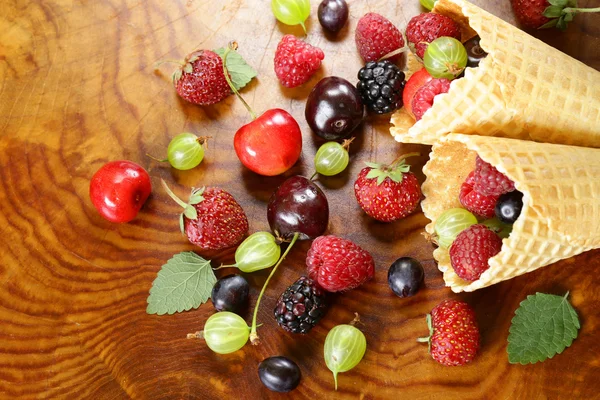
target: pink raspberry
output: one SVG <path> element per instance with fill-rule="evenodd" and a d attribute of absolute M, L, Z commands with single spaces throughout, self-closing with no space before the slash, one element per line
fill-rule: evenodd
<path fill-rule="evenodd" d="M 480 278 L 481 274 L 489 268 L 488 260 L 500 252 L 502 245 L 502 240 L 498 235 L 484 225 L 478 224 L 471 226 L 460 233 L 453 242 L 449 250 L 451 264 L 455 272 L 459 277 L 468 281 L 474 281 Z"/>
<path fill-rule="evenodd" d="M 433 106 L 435 96 L 439 94 L 448 92 L 450 88 L 450 80 L 443 78 L 433 78 L 416 91 L 413 97 L 412 104 L 412 111 L 417 121 L 419 121 L 427 110 Z"/>
<path fill-rule="evenodd" d="M 359 20 L 355 35 L 355 39 L 358 51 L 365 62 L 377 61 L 385 55 L 404 46 L 404 40 L 400 31 L 394 26 L 392 22 L 380 15 L 375 13 L 367 13 Z M 391 61 L 396 61 L 400 59 L 400 54 L 390 58 Z"/>
<path fill-rule="evenodd" d="M 298 39 L 293 35 L 288 34 L 283 37 L 277 47 L 274 60 L 275 70 L 276 75 L 282 85 L 288 88 L 296 87 L 307 82 L 320 66 L 321 62 L 324 58 L 324 54 L 322 50 Z"/>
<path fill-rule="evenodd" d="M 507 177 L 490 164 L 484 161 L 477 155 L 473 187 L 476 190 L 483 195 L 491 195 L 497 197 L 505 193 L 515 190 L 514 182 L 513 182 Z"/>
<path fill-rule="evenodd" d="M 474 181 L 475 171 L 472 171 L 461 186 L 459 196 L 459 200 L 461 203 L 467 210 L 476 215 L 487 219 L 495 217 L 495 206 L 499 196 L 493 196 L 495 195 L 487 196 L 482 194 L 474 189 Z"/>
<path fill-rule="evenodd" d="M 354 289 L 373 277 L 374 273 L 374 260 L 370 254 L 352 242 L 332 235 L 327 236 L 320 236 L 314 240 L 308 252 L 306 261 L 310 278 L 316 281 L 324 289 L 330 292 L 344 291 Z"/>

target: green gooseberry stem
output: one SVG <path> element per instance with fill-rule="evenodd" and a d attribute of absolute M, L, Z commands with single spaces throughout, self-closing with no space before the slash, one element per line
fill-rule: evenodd
<path fill-rule="evenodd" d="M 151 155 L 147 153 L 146 152 L 146 156 L 147 156 L 152 159 L 158 162 L 168 162 L 168 158 L 162 159 L 158 159 L 158 158 Z"/>
<path fill-rule="evenodd" d="M 245 107 L 250 114 L 253 120 L 257 119 L 257 115 L 254 111 L 244 99 L 239 92 L 235 87 L 231 81 L 229 75 L 226 64 L 228 53 L 233 50 L 235 51 L 238 47 L 237 42 L 231 41 L 228 45 L 224 53 L 223 58 L 223 69 L 225 78 L 232 91 L 233 91 Z"/>
<path fill-rule="evenodd" d="M 292 248 L 299 237 L 299 233 L 295 233 L 290 243 L 285 251 L 277 263 L 272 269 L 263 286 L 259 295 L 254 309 L 250 336 L 250 340 L 253 345 L 257 345 L 260 343 L 259 338 L 257 332 L 257 316 L 261 300 L 268 284 L 271 279 L 275 273 L 277 269 Z"/>

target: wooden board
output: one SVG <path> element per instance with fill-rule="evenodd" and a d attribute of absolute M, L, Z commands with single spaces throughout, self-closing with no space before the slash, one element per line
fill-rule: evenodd
<path fill-rule="evenodd" d="M 0 341 L 0 398 L 189 399 L 324 398 L 497 399 L 597 398 L 600 387 L 599 300 L 600 251 L 593 251 L 471 294 L 454 295 L 445 286 L 432 258 L 432 248 L 421 235 L 426 219 L 420 212 L 393 224 L 377 223 L 361 212 L 353 196 L 353 182 L 364 161 L 391 161 L 398 152 L 421 151 L 414 167 L 420 177 L 429 147 L 396 144 L 389 135 L 387 119 L 371 119 L 359 130 L 348 171 L 339 177 L 319 179 L 331 205 L 330 233 L 349 238 L 373 253 L 377 267 L 375 279 L 357 290 L 333 297 L 327 317 L 306 337 L 283 333 L 271 315 L 278 294 L 303 273 L 308 242 L 299 243 L 269 286 L 260 314 L 262 344 L 223 357 L 210 352 L 201 342 L 185 340 L 186 333 L 200 330 L 213 309 L 209 303 L 197 310 L 170 316 L 150 316 L 145 313 L 147 293 L 161 265 L 177 252 L 194 249 L 178 232 L 177 207 L 158 185 L 163 177 L 183 196 L 191 186 L 217 185 L 231 192 L 248 214 L 252 231 L 267 230 L 266 204 L 271 193 L 288 175 L 313 173 L 312 160 L 319 143 L 304 122 L 304 102 L 312 86 L 323 76 L 336 75 L 353 80 L 361 64 L 352 39 L 357 20 L 367 11 L 380 12 L 402 28 L 420 10 L 417 0 L 351 1 L 351 21 L 338 37 L 324 37 L 316 17 L 317 0 L 308 24 L 308 42 L 320 46 L 326 55 L 322 70 L 302 89 L 284 90 L 273 76 L 273 53 L 283 33 L 301 34 L 300 29 L 275 23 L 266 0 L 178 1 L 7 0 L 0 3 Z M 295 115 L 304 132 L 304 149 L 301 161 L 283 177 L 261 178 L 243 168 L 232 150 L 232 137 L 237 129 L 250 120 L 239 101 L 232 96 L 218 106 L 201 108 L 178 99 L 170 82 L 170 66 L 154 72 L 153 64 L 160 59 L 179 58 L 196 48 L 219 48 L 235 38 L 245 59 L 259 70 L 259 77 L 242 92 L 257 111 L 280 106 Z M 563 294 L 567 291 L 582 320 L 582 328 L 573 346 L 553 359 L 533 366 L 508 365 L 505 343 L 511 318 L 520 301 L 536 291 Z M 426 333 L 425 314 L 443 299 L 460 298 L 475 306 L 483 336 L 482 351 L 474 363 L 457 369 L 440 366 L 428 356 L 426 347 L 414 340 Z M 132 223 L 117 226 L 102 219 L 88 200 L 89 179 L 102 164 L 114 159 L 130 159 L 146 167 L 155 189 L 140 216 Z M 369 347 L 363 361 L 353 371 L 340 375 L 338 393 L 333 392 L 333 380 L 322 359 L 323 341 L 331 327 L 351 320 L 354 312 L 360 313 Z M 599 70 L 600 26 L 596 15 L 578 16 L 567 32 L 535 32 L 544 40 Z M 204 163 L 193 171 L 180 172 L 150 160 L 145 154 L 162 155 L 171 137 L 185 130 L 213 137 Z M 304 375 L 300 386 L 286 397 L 268 392 L 257 379 L 257 363 L 271 355 L 285 355 L 297 361 Z M 417 257 L 426 267 L 426 288 L 413 298 L 401 300 L 390 292 L 386 278 L 389 265 L 400 256 Z M 513 23 L 509 2 L 477 0 L 478 5 Z M 265 272 L 248 275 L 253 303 L 266 276 Z M 232 261 L 233 250 L 204 254 L 218 264 Z M 581 1 L 580 6 L 600 6 L 598 1 Z"/>

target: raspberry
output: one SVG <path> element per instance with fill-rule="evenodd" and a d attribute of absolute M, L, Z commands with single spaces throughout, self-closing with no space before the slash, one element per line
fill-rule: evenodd
<path fill-rule="evenodd" d="M 274 60 L 275 68 L 275 72 L 281 84 L 288 88 L 296 87 L 308 81 L 320 66 L 321 62 L 324 58 L 324 54 L 322 50 L 298 39 L 293 35 L 288 34 L 283 37 L 277 47 Z"/>
<path fill-rule="evenodd" d="M 404 40 L 400 31 L 386 18 L 376 13 L 366 13 L 359 21 L 356 29 L 355 38 L 357 48 L 361 56 L 365 62 L 377 61 L 385 55 L 404 46 Z M 390 58 L 391 61 L 398 61 L 402 55 L 398 54 Z"/>
<path fill-rule="evenodd" d="M 502 240 L 498 235 L 484 225 L 476 224 L 462 231 L 456 238 L 452 244 L 449 251 L 451 263 L 454 270 L 459 277 L 468 281 L 476 281 L 489 267 L 488 260 L 500 252 L 502 245 Z"/>
<path fill-rule="evenodd" d="M 448 366 L 461 366 L 473 360 L 479 349 L 480 345 L 480 336 L 475 314 L 474 310 L 466 303 L 460 301 L 450 300 L 446 300 L 441 303 L 432 310 L 431 317 L 430 337 L 428 338 L 430 343 L 430 351 L 432 358 L 441 364 Z"/>
<path fill-rule="evenodd" d="M 459 201 L 467 210 L 476 215 L 487 219 L 489 218 L 493 218 L 495 214 L 495 206 L 499 196 L 485 196 L 473 188 L 474 182 L 475 171 L 472 171 L 461 186 L 459 197 Z"/>
<path fill-rule="evenodd" d="M 412 104 L 412 111 L 417 121 L 419 121 L 427 110 L 433 106 L 435 97 L 439 94 L 448 92 L 450 85 L 450 80 L 443 78 L 433 78 L 416 91 L 413 97 Z"/>
<path fill-rule="evenodd" d="M 415 55 L 422 59 L 429 43 L 442 36 L 451 37 L 461 41 L 461 30 L 459 25 L 447 16 L 441 14 L 431 13 L 422 13 L 412 18 L 409 22 L 406 29 L 406 35 L 409 46 Z"/>
<path fill-rule="evenodd" d="M 476 190 L 483 195 L 492 195 L 497 197 L 505 193 L 515 190 L 514 182 L 513 182 L 507 177 L 490 164 L 484 161 L 477 155 L 473 187 Z"/>
<path fill-rule="evenodd" d="M 224 76 L 222 59 L 219 55 L 211 51 L 205 50 L 190 53 L 186 58 L 183 65 L 173 73 L 173 79 L 178 95 L 189 102 L 200 105 L 211 105 L 220 102 L 230 94 L 231 90 Z"/>
<path fill-rule="evenodd" d="M 293 284 L 288 287 L 280 297 L 274 310 L 274 316 L 280 326 L 285 330 L 292 333 L 308 333 L 319 321 L 326 311 L 325 294 L 323 290 L 312 280 L 306 277 L 301 277 Z"/>
<path fill-rule="evenodd" d="M 314 240 L 308 252 L 306 261 L 308 269 L 309 276 L 327 291 L 332 292 L 344 291 L 356 288 L 374 276 L 374 262 L 372 257 L 369 253 L 350 241 L 331 235 L 327 236 L 320 236 Z"/>

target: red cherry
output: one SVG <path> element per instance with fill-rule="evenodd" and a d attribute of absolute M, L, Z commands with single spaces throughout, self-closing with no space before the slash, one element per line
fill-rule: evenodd
<path fill-rule="evenodd" d="M 424 67 L 422 69 L 414 73 L 408 80 L 405 85 L 403 93 L 403 103 L 405 108 L 410 114 L 414 116 L 412 109 L 412 100 L 414 96 L 418 89 L 419 89 L 433 78 L 427 71 Z"/>
<path fill-rule="evenodd" d="M 302 137 L 300 128 L 296 120 L 287 111 L 280 109 L 270 109 L 251 122 L 241 127 L 236 133 L 234 139 L 234 147 L 237 155 L 244 166 L 256 173 L 266 176 L 278 175 L 286 171 L 294 165 L 300 156 L 302 148 Z"/>
<path fill-rule="evenodd" d="M 139 165 L 130 161 L 123 160 L 109 162 L 100 168 L 94 175 L 91 180 L 89 193 L 91 201 L 102 217 L 112 222 L 121 223 L 128 222 L 134 219 L 150 194 L 152 189 L 149 174 Z"/>

